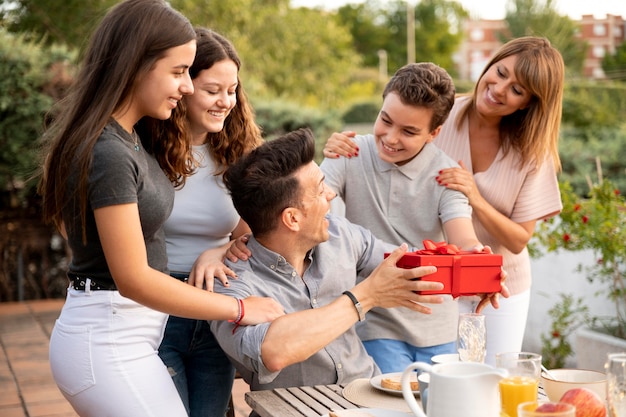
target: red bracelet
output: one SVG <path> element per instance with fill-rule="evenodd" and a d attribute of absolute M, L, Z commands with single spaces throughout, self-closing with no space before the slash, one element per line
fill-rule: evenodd
<path fill-rule="evenodd" d="M 239 313 L 236 320 L 234 320 L 235 326 L 232 331 L 233 335 L 239 326 L 245 315 L 245 310 L 243 300 L 238 298 Z"/>
<path fill-rule="evenodd" d="M 239 304 L 240 314 L 238 318 L 235 322 L 236 324 L 240 324 L 240 323 L 243 319 L 245 315 L 245 312 L 244 303 L 242 299 L 238 299 Z"/>

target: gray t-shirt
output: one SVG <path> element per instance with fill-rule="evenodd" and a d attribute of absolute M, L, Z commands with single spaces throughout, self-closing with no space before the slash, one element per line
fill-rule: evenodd
<path fill-rule="evenodd" d="M 137 203 L 146 247 L 149 266 L 163 272 L 167 272 L 167 260 L 164 237 L 162 226 L 171 212 L 174 196 L 174 188 L 154 158 L 141 148 L 136 152 L 131 135 L 118 124 L 113 121 L 106 125 L 93 150 L 93 157 L 88 179 L 88 195 L 86 219 L 86 246 L 82 240 L 82 227 L 77 196 L 73 195 L 78 174 L 75 170 L 68 179 L 67 195 L 70 200 L 63 212 L 63 217 L 68 233 L 68 242 L 72 252 L 72 258 L 68 272 L 87 277 L 93 277 L 104 283 L 113 282 L 101 245 L 93 213 L 94 209 L 120 204 Z"/>
<path fill-rule="evenodd" d="M 252 255 L 249 261 L 225 262 L 238 274 L 238 279 L 229 280 L 230 287 L 224 288 L 216 279 L 214 288 L 217 292 L 243 299 L 251 295 L 272 297 L 284 307 L 286 313 L 318 308 L 328 304 L 355 285 L 357 274 L 369 275 L 384 258 L 384 253 L 392 251 L 396 246 L 380 242 L 365 228 L 349 223 L 345 218 L 329 215 L 329 240 L 318 245 L 309 252 L 310 265 L 302 278 L 280 255 L 265 248 L 253 238 L 247 243 Z M 233 324 L 226 321 L 213 321 L 210 326 L 221 346 L 233 362 L 252 390 L 259 390 L 293 386 L 346 383 L 358 378 L 369 378 L 381 372 L 365 350 L 355 330 L 354 326 L 305 361 L 287 367 L 278 372 L 271 372 L 263 364 L 260 350 L 262 342 L 269 327 L 269 323 L 252 326 L 242 326 L 233 334 Z"/>
<path fill-rule="evenodd" d="M 359 156 L 354 158 L 325 159 L 320 166 L 325 176 L 325 183 L 345 201 L 347 219 L 368 229 L 378 238 L 399 245 L 404 243 L 421 248 L 423 240 L 429 239 L 436 242 L 444 240 L 443 223 L 456 218 L 471 218 L 471 210 L 466 195 L 439 185 L 435 179 L 441 169 L 459 166 L 432 143 L 426 144 L 415 158 L 401 166 L 383 161 L 379 158 L 374 135 L 356 136 L 354 140 L 359 148 Z M 362 340 L 384 339 L 402 340 L 416 347 L 427 347 L 455 341 L 458 315 L 458 303 L 445 295 L 443 304 L 431 304 L 432 314 L 426 315 L 401 307 L 388 309 L 374 308 L 367 314 L 367 320 L 356 327 Z"/>

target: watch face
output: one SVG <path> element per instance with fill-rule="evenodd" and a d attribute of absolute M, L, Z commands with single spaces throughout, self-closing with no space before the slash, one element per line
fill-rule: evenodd
<path fill-rule="evenodd" d="M 362 306 L 361 305 L 358 301 L 354 304 L 358 314 L 359 320 L 359 321 L 363 321 L 365 320 L 365 316 L 363 312 Z"/>

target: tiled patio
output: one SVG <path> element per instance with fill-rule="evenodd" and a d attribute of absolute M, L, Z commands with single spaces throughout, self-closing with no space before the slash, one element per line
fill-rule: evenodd
<path fill-rule="evenodd" d="M 59 391 L 52 378 L 48 363 L 48 342 L 53 325 L 63 304 L 63 300 L 40 300 L 15 303 L 0 303 L 0 417 L 76 417 L 77 415 Z M 244 393 L 248 391 L 248 386 L 240 379 L 236 379 L 233 391 L 236 417 L 246 417 L 251 410 L 244 401 Z"/>

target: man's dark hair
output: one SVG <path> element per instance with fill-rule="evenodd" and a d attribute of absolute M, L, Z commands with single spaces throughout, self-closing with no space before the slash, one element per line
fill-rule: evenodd
<path fill-rule="evenodd" d="M 300 207 L 300 184 L 294 175 L 297 170 L 313 161 L 315 152 L 315 142 L 313 134 L 310 129 L 304 128 L 286 134 L 280 137 L 265 143 L 229 166 L 223 177 L 226 186 L 230 192 L 235 207 L 242 218 L 249 226 L 255 236 L 261 236 L 270 231 L 276 226 L 281 212 L 288 207 Z"/>

